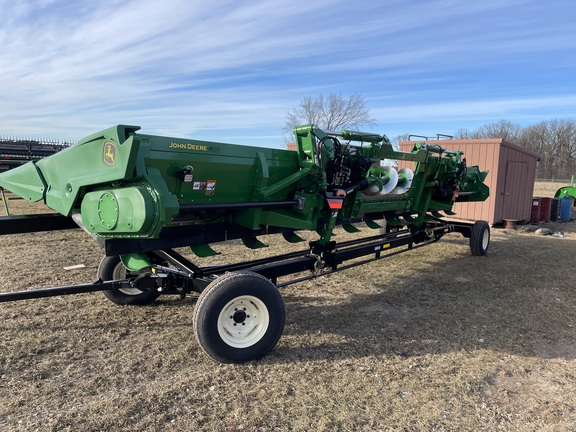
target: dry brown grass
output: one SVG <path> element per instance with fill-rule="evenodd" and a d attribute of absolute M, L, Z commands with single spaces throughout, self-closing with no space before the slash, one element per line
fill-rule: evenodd
<path fill-rule="evenodd" d="M 567 186 L 571 183 L 567 182 L 566 183 L 562 182 L 547 182 L 537 181 L 535 183 L 533 195 L 535 197 L 554 197 L 557 190 L 564 186 Z"/>
<path fill-rule="evenodd" d="M 576 423 L 576 257 L 576 233 L 564 238 L 541 237 L 529 232 L 495 230 L 487 257 L 472 257 L 465 238 L 453 233 L 431 246 L 281 289 L 287 306 L 287 327 L 276 349 L 262 361 L 241 365 L 220 365 L 203 355 L 192 336 L 193 299 L 162 298 L 150 307 L 118 307 L 98 293 L 0 304 L 0 430 L 13 431 L 172 431 L 195 430 L 295 431 L 450 430 L 571 431 Z M 4 291 L 93 281 L 101 253 L 94 242 L 80 231 L 2 236 L 0 287 Z M 220 259 L 239 257 L 247 250 L 233 244 Z M 271 249 L 256 254 L 274 253 L 288 244 L 271 238 Z M 63 266 L 84 263 L 86 268 L 64 272 Z M 564 231 L 575 231 L 573 223 L 559 224 Z"/>

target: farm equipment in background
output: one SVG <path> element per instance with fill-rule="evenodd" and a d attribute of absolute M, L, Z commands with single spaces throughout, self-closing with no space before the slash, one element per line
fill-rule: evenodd
<path fill-rule="evenodd" d="M 572 176 L 570 184 L 568 186 L 564 186 L 558 189 L 555 194 L 554 198 L 564 198 L 568 197 L 573 199 L 573 202 L 576 202 L 576 188 L 574 185 L 574 176 Z"/>
<path fill-rule="evenodd" d="M 22 165 L 30 161 L 37 161 L 41 159 L 54 154 L 72 145 L 65 142 L 60 142 L 49 140 L 18 139 L 4 138 L 0 137 L 0 172 L 8 170 Z"/>
<path fill-rule="evenodd" d="M 118 304 L 149 304 L 163 294 L 200 294 L 194 311 L 194 332 L 203 351 L 220 362 L 242 362 L 260 358 L 275 347 L 283 331 L 285 319 L 284 301 L 276 288 L 430 244 L 450 232 L 459 232 L 469 239 L 473 255 L 486 255 L 491 234 L 487 222 L 448 222 L 455 201 L 485 201 L 489 192 L 484 182 L 487 172 L 466 164 L 461 152 L 444 151 L 440 146 L 418 143 L 411 152 L 397 152 L 385 135 L 352 131 L 326 132 L 311 124 L 294 129 L 297 151 L 280 150 L 141 134 L 137 126 L 119 125 L 88 137 L 55 155 L 0 174 L 0 186 L 32 202 L 42 201 L 59 215 L 0 217 L 0 233 L 32 232 L 37 230 L 70 228 L 72 220 L 98 242 L 104 251 L 96 283 L 1 293 L 0 302 L 103 290 L 107 298 Z M 173 249 L 187 246 L 197 256 L 207 260 L 216 253 L 210 245 L 238 238 L 249 248 L 265 247 L 257 236 L 280 233 L 290 243 L 303 241 L 297 231 L 316 231 L 318 238 L 299 251 L 250 261 L 221 265 L 199 266 Z M 352 233 L 360 221 L 379 232 L 375 235 L 339 243 L 332 239 L 336 226 Z M 412 161 L 415 168 L 399 170 L 381 165 L 381 161 Z M 279 281 L 282 277 L 307 272 L 291 280 Z"/>

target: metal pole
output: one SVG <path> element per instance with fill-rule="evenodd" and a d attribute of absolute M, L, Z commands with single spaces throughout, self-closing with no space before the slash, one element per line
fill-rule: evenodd
<path fill-rule="evenodd" d="M 0 192 L 2 197 L 4 208 L 5 208 L 6 216 L 10 216 L 8 207 L 4 190 L 3 188 L 0 188 Z"/>

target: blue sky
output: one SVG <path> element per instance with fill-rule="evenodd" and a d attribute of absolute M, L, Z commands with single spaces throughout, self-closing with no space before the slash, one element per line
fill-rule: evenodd
<path fill-rule="evenodd" d="M 407 133 L 422 135 L 450 134 L 461 128 L 473 129 L 503 119 L 523 125 L 555 118 L 576 118 L 576 3 L 568 0 L 403 1 L 349 0 L 209 0 L 94 0 L 86 3 L 67 0 L 0 0 L 0 134 L 75 140 L 118 123 L 139 125 L 145 133 L 282 148 L 286 115 L 304 96 L 362 94 L 377 125 L 365 129 L 392 137 Z"/>

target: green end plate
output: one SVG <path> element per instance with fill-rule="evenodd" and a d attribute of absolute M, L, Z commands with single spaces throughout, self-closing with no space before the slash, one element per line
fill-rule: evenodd
<path fill-rule="evenodd" d="M 130 254 L 126 254 L 120 255 L 120 259 L 126 268 L 131 271 L 139 271 L 151 267 L 153 265 L 146 255 L 139 253 L 132 253 Z"/>

